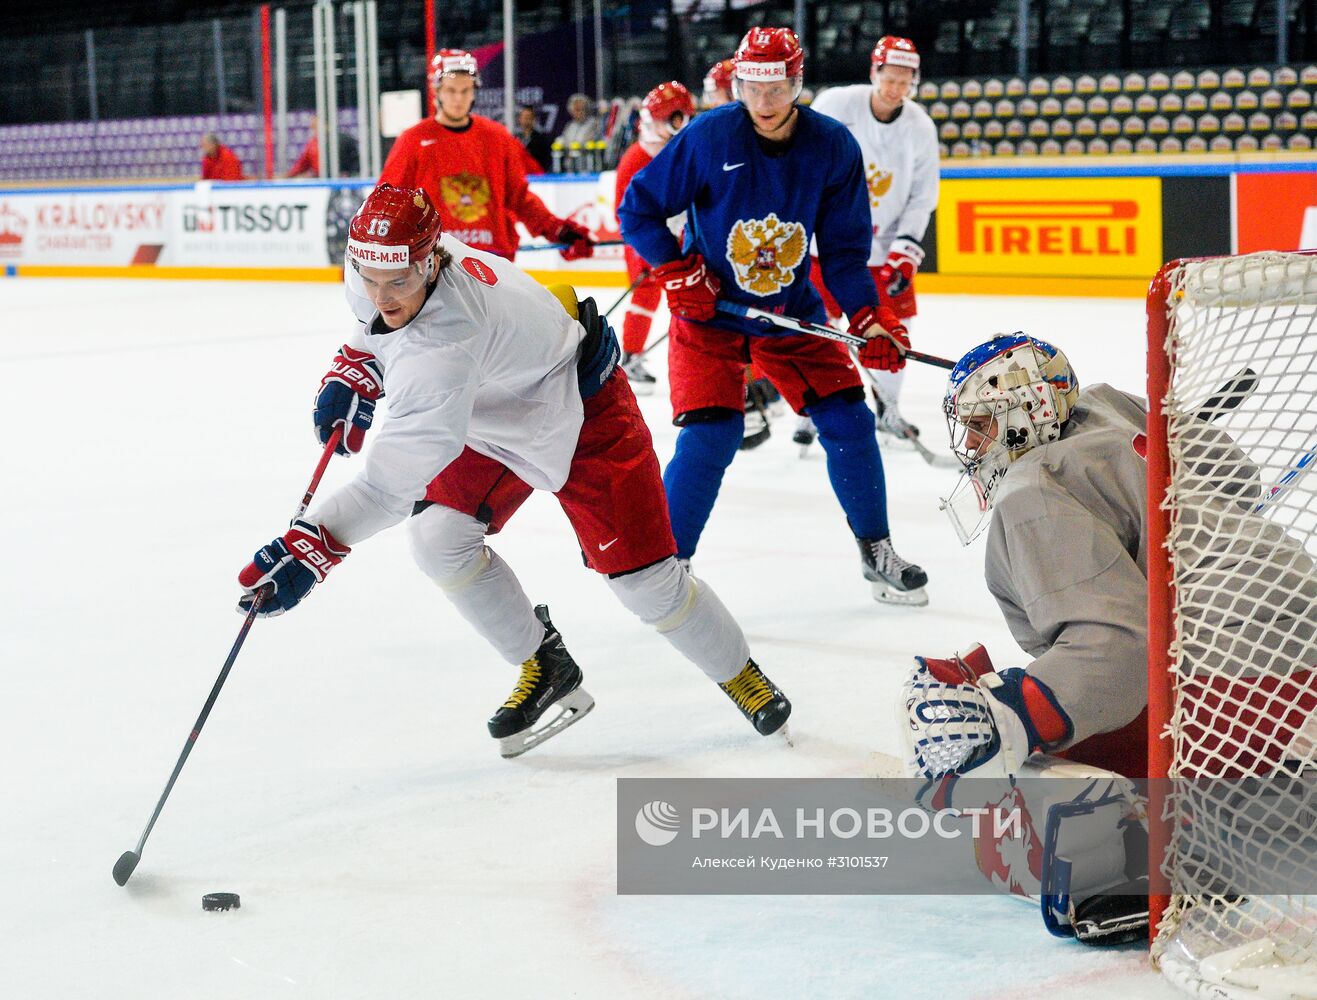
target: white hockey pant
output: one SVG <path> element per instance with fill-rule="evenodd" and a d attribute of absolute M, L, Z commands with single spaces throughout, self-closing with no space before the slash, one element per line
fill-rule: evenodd
<path fill-rule="evenodd" d="M 750 655 L 747 642 L 740 627 L 711 588 L 691 575 L 673 556 L 640 571 L 609 579 L 608 584 L 624 606 L 646 624 L 652 626 L 676 649 L 715 682 L 722 683 L 732 679 L 744 668 Z"/>
<path fill-rule="evenodd" d="M 544 637 L 544 627 L 534 615 L 531 603 L 510 567 L 485 544 L 486 525 L 475 518 L 439 504 L 434 504 L 408 520 L 409 538 L 413 558 L 420 569 L 439 586 L 457 610 L 510 664 L 521 664 L 536 652 Z"/>
<path fill-rule="evenodd" d="M 512 569 L 485 542 L 486 525 L 470 516 L 435 503 L 408 521 L 412 555 L 419 568 L 442 589 L 455 608 L 509 663 L 518 664 L 529 658 L 543 641 L 544 630 Z M 606 581 L 627 609 L 656 630 L 714 681 L 721 683 L 736 677 L 750 656 L 743 631 L 711 589 L 684 570 L 673 557 L 645 569 Z"/>

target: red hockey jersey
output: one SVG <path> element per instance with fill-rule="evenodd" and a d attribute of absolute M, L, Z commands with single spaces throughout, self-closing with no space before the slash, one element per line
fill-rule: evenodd
<path fill-rule="evenodd" d="M 562 223 L 529 188 L 524 167 L 524 148 L 501 124 L 473 114 L 470 126 L 459 130 L 442 125 L 431 117 L 404 131 L 396 141 L 381 172 L 379 182 L 402 187 L 421 187 L 429 194 L 439 212 L 444 231 L 469 246 L 512 259 L 519 244 L 514 222 L 521 221 L 532 234 L 554 239 Z"/>

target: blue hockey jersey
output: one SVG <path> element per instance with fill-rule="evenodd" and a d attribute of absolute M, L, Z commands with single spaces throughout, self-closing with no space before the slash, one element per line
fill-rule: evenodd
<path fill-rule="evenodd" d="M 821 300 L 809 279 L 811 235 L 816 237 L 825 283 L 848 316 L 878 301 L 867 263 L 872 240 L 868 195 L 860 146 L 845 127 L 833 119 L 801 106 L 794 135 L 785 151 L 771 156 L 761 147 L 750 118 L 739 102 L 696 115 L 631 182 L 618 212 L 624 240 L 655 268 L 697 251 L 722 284 L 719 298 L 816 322 L 827 320 Z M 775 335 L 784 332 L 761 323 L 719 315 L 712 325 L 748 334 Z M 687 211 L 684 244 L 680 246 L 666 226 L 666 219 Z"/>

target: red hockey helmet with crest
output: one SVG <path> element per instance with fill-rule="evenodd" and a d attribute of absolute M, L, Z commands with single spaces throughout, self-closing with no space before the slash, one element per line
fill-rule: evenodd
<path fill-rule="evenodd" d="M 703 86 L 706 98 L 714 91 L 724 91 L 729 95 L 731 95 L 735 70 L 735 59 L 727 58 L 712 65 L 704 77 Z"/>
<path fill-rule="evenodd" d="M 914 44 L 910 39 L 888 35 L 879 39 L 873 51 L 871 58 L 872 71 L 876 71 L 885 65 L 909 68 L 913 70 L 913 83 L 919 83 L 920 57 Z"/>
<path fill-rule="evenodd" d="M 743 37 L 734 57 L 736 79 L 743 81 L 774 81 L 798 78 L 803 75 L 804 51 L 795 32 L 788 28 L 755 27 Z"/>
<path fill-rule="evenodd" d="M 439 50 L 431 60 L 428 73 L 429 84 L 432 89 L 437 87 L 441 78 L 458 74 L 466 74 L 473 78 L 477 86 L 481 85 L 479 70 L 475 56 L 467 50 L 446 48 Z"/>
<path fill-rule="evenodd" d="M 442 229 L 439 215 L 424 190 L 402 188 L 383 183 L 367 197 L 351 221 L 346 255 L 355 265 L 386 269 L 403 269 L 425 260 L 434 250 Z"/>
<path fill-rule="evenodd" d="M 679 126 L 673 126 L 673 118 L 680 113 L 687 122 L 694 115 L 695 103 L 689 90 L 678 81 L 668 81 L 653 88 L 643 99 L 641 111 L 642 121 L 665 125 L 676 130 Z"/>

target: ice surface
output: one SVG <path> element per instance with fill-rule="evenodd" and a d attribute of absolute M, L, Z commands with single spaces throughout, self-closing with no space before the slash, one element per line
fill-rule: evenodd
<path fill-rule="evenodd" d="M 929 467 L 910 450 L 885 453 L 896 546 L 931 574 L 929 608 L 899 611 L 874 605 L 818 451 L 802 460 L 782 416 L 765 446 L 735 461 L 695 562 L 749 632 L 757 658 L 794 701 L 794 750 L 761 741 L 701 674 L 630 617 L 581 563 L 569 527 L 551 497 L 536 496 L 495 542 L 536 600 L 547 601 L 599 704 L 586 722 L 517 761 L 501 761 L 483 725 L 515 679 L 412 565 L 401 529 L 364 543 L 296 613 L 257 624 L 126 889 L 109 877 L 115 858 L 134 845 L 237 631 L 235 574 L 255 548 L 281 531 L 318 457 L 308 419 L 314 391 L 349 317 L 336 285 L 28 280 L 0 282 L 4 382 L 2 647 L 5 679 L 0 709 L 4 777 L 0 993 L 10 998 L 376 998 L 560 996 L 773 997 L 1172 997 L 1137 947 L 1103 952 L 1049 938 L 1034 908 L 999 897 L 620 897 L 615 894 L 614 779 L 620 776 L 863 776 L 895 748 L 891 702 L 911 656 L 985 642 L 1000 666 L 1023 663 L 981 581 L 982 547 L 962 551 L 936 503 L 955 473 Z M 925 296 L 913 337 L 920 350 L 954 356 L 996 331 L 1024 329 L 1064 346 L 1084 383 L 1104 381 L 1143 392 L 1142 304 L 1136 301 Z M 942 444 L 941 371 L 912 365 L 902 406 L 930 443 Z M 641 401 L 665 461 L 675 441 L 663 392 Z M 210 890 L 240 892 L 242 910 L 204 914 L 199 897 Z M 350 478 L 355 461 L 335 459 L 322 490 Z"/>

